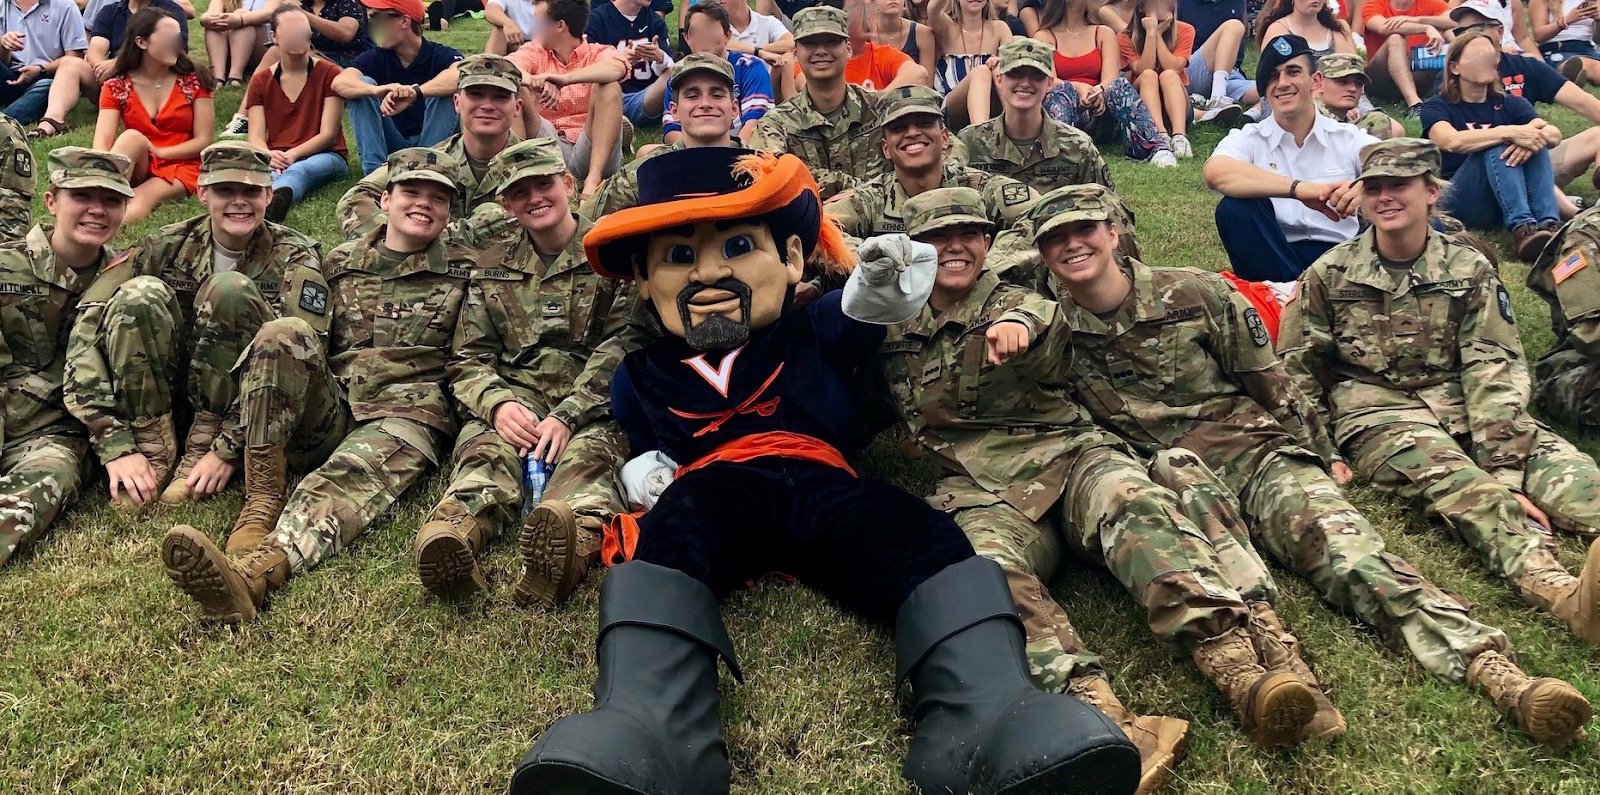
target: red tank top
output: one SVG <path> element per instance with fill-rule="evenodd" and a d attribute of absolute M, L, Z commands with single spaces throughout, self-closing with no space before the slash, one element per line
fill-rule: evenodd
<path fill-rule="evenodd" d="M 1054 52 L 1054 64 L 1057 78 L 1087 85 L 1097 85 L 1101 78 L 1102 55 L 1098 45 L 1099 26 L 1096 26 L 1094 47 L 1088 52 L 1079 56 L 1066 56 L 1058 51 Z M 1052 39 L 1056 38 L 1052 32 Z"/>

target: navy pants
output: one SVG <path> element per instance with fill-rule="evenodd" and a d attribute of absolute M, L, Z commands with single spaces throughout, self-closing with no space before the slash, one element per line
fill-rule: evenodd
<path fill-rule="evenodd" d="M 680 570 L 709 587 L 719 598 L 764 574 L 782 571 L 871 621 L 891 626 L 904 599 L 931 575 L 975 555 L 970 543 L 952 519 L 915 496 L 882 481 L 859 478 L 840 468 L 796 459 L 765 457 L 748 462 L 716 462 L 681 476 L 664 491 L 655 506 L 639 520 L 639 536 L 632 558 Z"/>
<path fill-rule="evenodd" d="M 1219 235 L 1230 260 L 1232 271 L 1240 278 L 1251 281 L 1293 282 L 1319 257 L 1333 247 L 1335 243 L 1316 241 L 1289 242 L 1276 219 L 1270 198 L 1241 199 L 1223 196 L 1216 209 L 1215 217 Z"/>

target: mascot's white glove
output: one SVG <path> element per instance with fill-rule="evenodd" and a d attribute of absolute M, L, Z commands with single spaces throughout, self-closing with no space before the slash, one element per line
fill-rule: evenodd
<path fill-rule="evenodd" d="M 880 325 L 899 323 L 914 317 L 929 298 L 934 284 L 938 263 L 936 250 L 931 245 L 914 241 L 904 234 L 886 234 L 868 238 L 859 245 L 857 251 L 858 263 L 845 284 L 841 304 L 845 315 L 858 321 Z"/>
<path fill-rule="evenodd" d="M 632 509 L 636 511 L 649 511 L 653 508 L 662 492 L 673 482 L 678 464 L 660 451 L 651 451 L 633 458 L 624 465 L 620 473 L 626 497 Z"/>

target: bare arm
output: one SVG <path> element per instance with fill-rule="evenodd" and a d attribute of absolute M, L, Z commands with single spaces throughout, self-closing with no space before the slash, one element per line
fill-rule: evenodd
<path fill-rule="evenodd" d="M 1489 129 L 1469 130 L 1457 130 L 1447 122 L 1440 121 L 1434 123 L 1427 131 L 1428 136 L 1444 151 L 1460 154 L 1468 154 L 1478 152 L 1504 144 L 1509 144 L 1537 150 L 1546 146 L 1546 133 L 1532 125 L 1503 125 Z M 1559 141 L 1559 130 L 1554 133 Z M 1552 124 L 1547 129 L 1554 129 Z"/>
<path fill-rule="evenodd" d="M 589 66 L 571 72 L 564 75 L 548 75 L 547 79 L 556 85 L 561 86 L 583 83 L 601 84 L 621 81 L 628 73 L 628 65 L 621 58 L 607 58 Z"/>
<path fill-rule="evenodd" d="M 1580 87 L 1575 83 L 1568 81 L 1562 85 L 1555 97 L 1556 103 L 1573 111 L 1596 124 L 1600 124 L 1600 100 Z"/>
<path fill-rule="evenodd" d="M 269 149 L 267 135 L 267 128 L 265 110 L 264 106 L 258 104 L 247 107 L 246 112 L 248 120 L 248 128 L 247 139 L 250 144 L 262 149 Z"/>
<path fill-rule="evenodd" d="M 394 85 L 375 85 L 367 83 L 361 78 L 365 77 L 360 70 L 354 67 L 347 67 L 340 71 L 332 83 L 333 90 L 340 96 L 347 100 L 370 98 L 381 98 L 387 95 Z"/>
<path fill-rule="evenodd" d="M 171 160 L 192 160 L 198 158 L 202 150 L 213 142 L 215 135 L 215 111 L 213 99 L 209 97 L 196 98 L 193 104 L 193 137 L 189 140 L 170 147 L 152 147 L 152 154 Z"/>
<path fill-rule="evenodd" d="M 921 65 L 909 60 L 900 66 L 892 82 L 881 90 L 885 90 L 907 86 L 919 85 L 926 86 L 931 85 L 931 75 Z"/>
<path fill-rule="evenodd" d="M 98 114 L 93 140 L 93 149 L 109 152 L 121 128 L 121 113 L 115 109 L 101 109 Z"/>

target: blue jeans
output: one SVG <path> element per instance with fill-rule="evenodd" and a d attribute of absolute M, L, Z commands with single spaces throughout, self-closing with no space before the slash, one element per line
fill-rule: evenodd
<path fill-rule="evenodd" d="M 294 203 L 298 203 L 318 189 L 348 176 L 348 164 L 345 157 L 335 152 L 323 151 L 309 156 L 296 162 L 282 172 L 273 176 L 272 185 L 273 191 L 286 187 L 291 190 Z"/>
<path fill-rule="evenodd" d="M 1223 196 L 1217 205 L 1215 216 L 1218 232 L 1236 276 L 1249 281 L 1294 281 L 1314 262 L 1336 244 L 1322 241 L 1288 241 L 1276 218 L 1270 198 L 1243 199 Z"/>
<path fill-rule="evenodd" d="M 48 93 L 54 78 L 41 78 L 21 89 L 7 85 L 0 81 L 0 102 L 7 103 L 2 113 L 25 126 L 30 126 L 37 123 L 42 117 L 47 107 Z M 15 79 L 12 75 L 4 79 Z"/>
<path fill-rule="evenodd" d="M 459 119 L 451 97 L 424 99 L 424 120 L 420 133 L 411 137 L 402 135 L 392 118 L 381 115 L 379 99 L 365 98 L 348 101 L 348 110 L 363 173 L 369 174 L 384 164 L 390 154 L 401 149 L 414 146 L 433 146 L 459 131 Z M 376 85 L 375 81 L 369 77 L 362 77 L 365 83 Z"/>
<path fill-rule="evenodd" d="M 650 116 L 644 106 L 644 100 L 647 89 L 632 93 L 624 93 L 622 100 L 624 115 L 635 127 L 646 127 L 661 124 L 662 115 Z"/>
<path fill-rule="evenodd" d="M 1520 167 L 1507 166 L 1501 157 L 1507 147 L 1500 145 L 1469 155 L 1451 179 L 1442 201 L 1443 208 L 1469 228 L 1488 229 L 1500 224 L 1509 231 L 1529 222 L 1559 221 L 1560 216 L 1555 197 L 1553 166 L 1548 149 L 1542 149 Z M 1492 194 L 1494 201 L 1484 200 Z"/>

